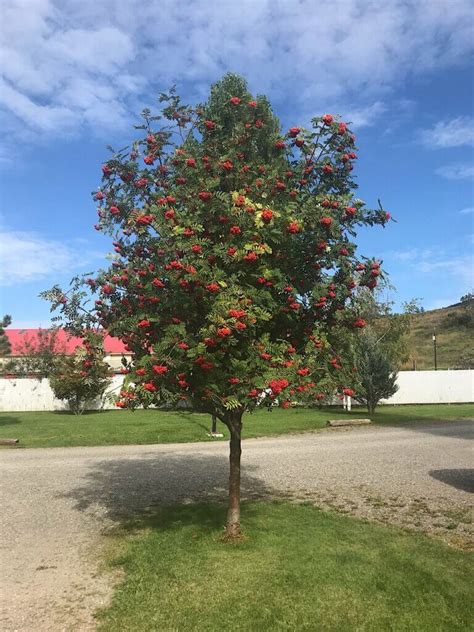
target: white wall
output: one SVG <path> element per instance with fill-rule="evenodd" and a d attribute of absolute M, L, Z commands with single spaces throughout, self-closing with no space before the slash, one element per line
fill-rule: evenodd
<path fill-rule="evenodd" d="M 26 378 L 8 379 L 0 379 L 0 411 L 6 411 L 10 412 L 19 411 L 42 411 L 67 410 L 67 403 L 56 399 L 47 379 L 39 380 Z M 112 382 L 106 394 L 110 393 L 117 394 L 123 381 L 123 375 L 117 375 L 112 378 Z M 103 402 L 98 401 L 92 402 L 88 408 L 114 408 L 114 404 L 109 401 L 105 396 Z"/>
<path fill-rule="evenodd" d="M 455 371 L 410 371 L 400 372 L 398 376 L 399 391 L 391 398 L 381 403 L 394 404 L 423 403 L 459 403 L 474 402 L 474 370 L 459 370 Z M 16 379 L 0 379 L 0 411 L 36 411 L 65 410 L 68 406 L 63 402 L 55 399 L 47 379 L 41 381 L 25 378 Z M 124 378 L 117 374 L 113 379 L 109 392 L 117 394 Z M 103 408 L 115 408 L 112 403 L 106 400 L 103 404 Z M 100 408 L 100 402 L 97 402 L 93 407 Z"/>
<path fill-rule="evenodd" d="M 395 395 L 381 403 L 394 404 L 423 403 L 461 403 L 474 402 L 474 370 L 442 370 L 438 371 L 403 371 L 398 374 L 397 382 L 399 389 Z"/>

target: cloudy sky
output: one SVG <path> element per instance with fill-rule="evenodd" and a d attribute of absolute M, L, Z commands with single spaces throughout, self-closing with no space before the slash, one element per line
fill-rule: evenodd
<path fill-rule="evenodd" d="M 0 313 L 10 312 L 17 327 L 48 324 L 48 307 L 36 295 L 56 282 L 64 284 L 76 273 L 91 271 L 103 264 L 109 241 L 94 231 L 95 209 L 89 194 L 100 181 L 100 164 L 109 156 L 105 146 L 126 144 L 135 135 L 132 126 L 143 106 L 155 106 L 157 94 L 174 83 L 189 102 L 203 100 L 211 83 L 228 70 L 244 74 L 252 91 L 268 94 L 284 126 L 303 125 L 314 115 L 337 112 L 353 123 L 361 156 L 356 169 L 360 196 L 373 206 L 379 197 L 398 222 L 360 235 L 361 253 L 381 257 L 397 289 L 396 304 L 419 296 L 426 309 L 451 304 L 473 287 L 474 199 L 474 131 L 472 58 L 474 35 L 472 0 L 193 0 L 1 0 L 1 46 L 0 110 L 3 144 L 0 150 Z"/>

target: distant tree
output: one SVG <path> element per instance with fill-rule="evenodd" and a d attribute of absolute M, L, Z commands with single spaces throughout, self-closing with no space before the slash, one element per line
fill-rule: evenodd
<path fill-rule="evenodd" d="M 370 292 L 365 288 L 359 288 L 355 294 L 352 303 L 352 308 L 364 325 L 348 339 L 348 343 L 352 349 L 356 380 L 353 397 L 357 401 L 367 406 L 369 414 L 373 413 L 379 401 L 390 397 L 397 391 L 396 380 L 398 367 L 408 358 L 408 347 L 407 336 L 413 316 L 416 312 L 413 308 L 417 303 L 416 298 L 404 305 L 408 307 L 404 313 L 393 313 L 392 308 L 393 304 L 382 298 L 384 287 L 375 292 Z"/>
<path fill-rule="evenodd" d="M 383 292 L 387 282 L 385 282 L 375 293 L 365 288 L 358 288 L 353 297 L 352 306 L 357 316 L 363 320 L 365 327 L 360 328 L 354 333 L 358 335 L 363 334 L 367 331 L 372 332 L 379 344 L 383 349 L 385 355 L 396 368 L 408 359 L 409 351 L 407 335 L 414 315 L 420 311 L 413 311 L 418 299 L 413 299 L 403 305 L 404 309 L 403 313 L 393 313 L 393 303 L 383 299 Z"/>
<path fill-rule="evenodd" d="M 5 315 L 1 321 L 0 319 L 0 356 L 5 356 L 11 354 L 11 346 L 8 338 L 4 330 L 11 324 L 12 320 L 10 315 Z"/>
<path fill-rule="evenodd" d="M 468 292 L 468 293 L 462 296 L 461 295 L 460 302 L 462 303 L 466 303 L 472 301 L 474 301 L 474 292 Z"/>
<path fill-rule="evenodd" d="M 15 351 L 15 357 L 10 359 L 4 366 L 4 371 L 9 373 L 32 376 L 40 380 L 48 377 L 52 370 L 58 357 L 64 355 L 66 351 L 66 346 L 58 340 L 58 328 L 40 329 L 33 336 L 25 334 L 20 342 L 18 342 Z"/>
<path fill-rule="evenodd" d="M 387 399 L 396 393 L 399 388 L 396 384 L 397 372 L 393 362 L 386 354 L 384 346 L 373 330 L 367 329 L 357 337 L 354 347 L 357 384 L 354 399 L 367 406 L 369 414 L 373 414 L 377 405 L 381 399 Z"/>
<path fill-rule="evenodd" d="M 50 385 L 57 399 L 66 400 L 71 411 L 77 415 L 82 414 L 88 402 L 103 396 L 104 392 L 110 383 L 110 367 L 104 360 L 103 343 L 101 335 L 88 333 L 85 337 L 83 346 L 77 348 L 73 355 L 56 356 L 53 360 L 49 373 Z"/>
<path fill-rule="evenodd" d="M 425 311 L 424 307 L 420 304 L 423 299 L 419 298 L 412 298 L 412 299 L 402 304 L 404 313 L 413 315 L 420 314 L 424 313 Z"/>

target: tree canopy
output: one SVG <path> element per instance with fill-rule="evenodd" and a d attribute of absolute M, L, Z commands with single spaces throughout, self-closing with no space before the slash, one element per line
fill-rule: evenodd
<path fill-rule="evenodd" d="M 244 80 L 230 73 L 212 87 L 208 101 L 195 107 L 185 106 L 174 90 L 161 96 L 162 112 L 155 116 L 145 109 L 139 137 L 129 148 L 115 152 L 103 166 L 102 186 L 93 194 L 98 204 L 98 229 L 114 236 L 115 257 L 110 267 L 86 281 L 91 291 L 97 294 L 93 315 L 109 333 L 124 340 L 132 354 L 128 377 L 116 405 L 130 408 L 183 400 L 195 410 L 213 413 L 227 425 L 240 447 L 241 415 L 259 405 L 291 406 L 294 401 L 319 401 L 350 386 L 353 366 L 335 353 L 334 339 L 366 324 L 352 309 L 346 309 L 356 286 L 375 287 L 381 274 L 380 262 L 358 256 L 355 240 L 357 226 L 385 225 L 391 216 L 381 207 L 371 210 L 354 195 L 353 165 L 357 158 L 355 139 L 347 124 L 329 113 L 312 119 L 310 130 L 297 125 L 284 132 L 266 97 L 251 95 Z M 46 294 L 74 326 L 89 326 L 88 317 L 78 308 L 85 294 L 76 287 L 67 296 L 57 287 Z"/>
<path fill-rule="evenodd" d="M 6 335 L 4 330 L 11 324 L 12 320 L 10 315 L 5 315 L 0 321 L 0 356 L 5 356 L 11 354 L 11 346 L 7 336 Z"/>

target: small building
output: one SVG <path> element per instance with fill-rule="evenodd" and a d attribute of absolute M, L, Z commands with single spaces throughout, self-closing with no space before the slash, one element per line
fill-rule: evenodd
<path fill-rule="evenodd" d="M 14 329 L 6 328 L 5 333 L 10 343 L 11 353 L 2 359 L 14 360 L 17 358 L 23 357 L 40 349 L 42 345 L 47 340 L 51 350 L 59 355 L 72 355 L 78 347 L 81 347 L 83 343 L 82 338 L 72 336 L 63 329 L 55 329 L 53 334 L 50 329 Z M 106 334 L 104 341 L 105 360 L 114 371 L 118 373 L 122 365 L 122 357 L 130 358 L 130 352 L 126 350 L 125 345 L 118 339 Z"/>

